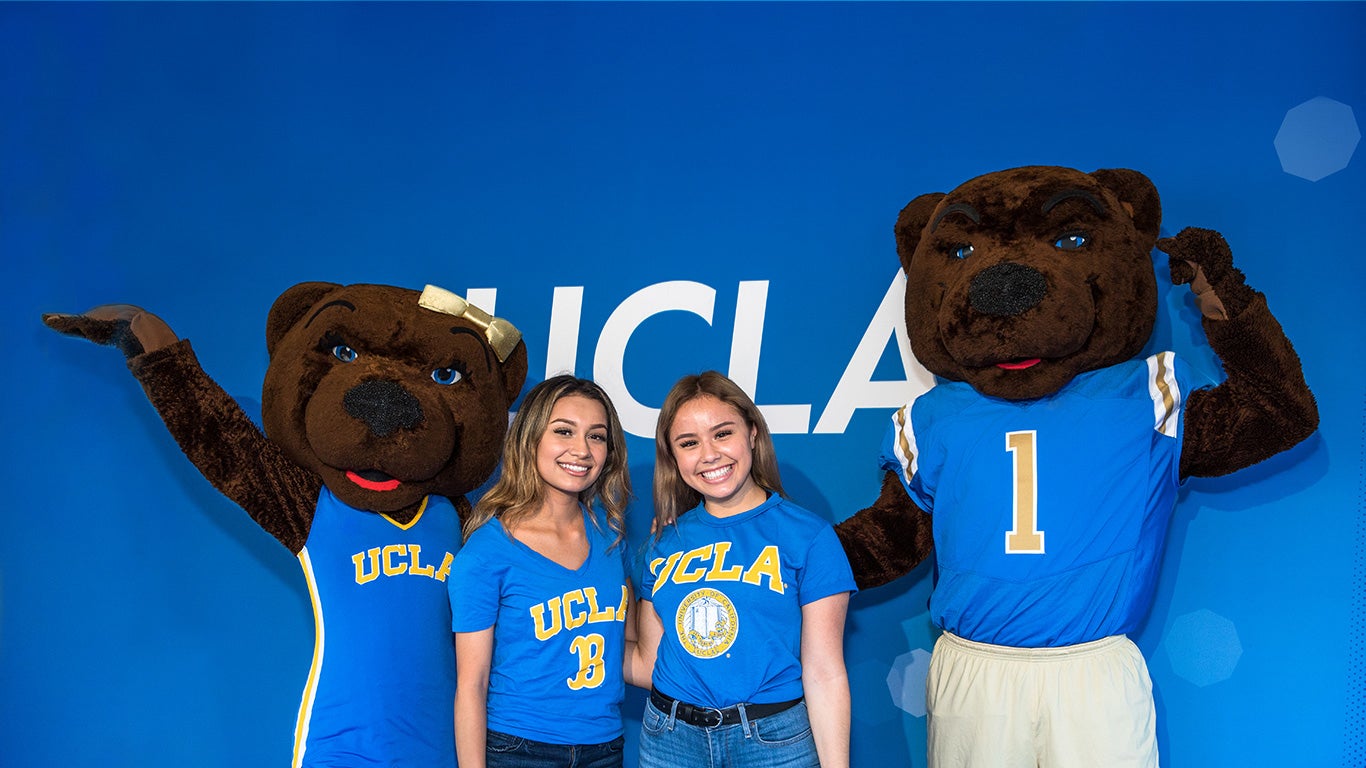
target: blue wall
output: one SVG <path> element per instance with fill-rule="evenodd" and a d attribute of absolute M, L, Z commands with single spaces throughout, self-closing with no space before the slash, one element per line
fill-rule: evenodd
<path fill-rule="evenodd" d="M 1172 526 L 1155 609 L 1137 640 L 1151 662 L 1165 766 L 1360 766 L 1366 763 L 1366 526 L 1362 510 L 1364 160 L 1353 157 L 1366 113 L 1366 4 L 801 4 L 26 4 L 0 3 L 0 313 L 13 350 L 3 376 L 4 532 L 0 541 L 0 763 L 9 766 L 284 765 L 312 645 L 307 596 L 297 561 L 200 478 L 171 442 L 116 352 L 58 337 L 41 326 L 38 314 L 121 300 L 152 308 L 195 343 L 205 367 L 249 406 L 260 397 L 264 317 L 275 295 L 303 279 L 479 289 L 526 332 L 533 381 L 565 368 L 610 382 L 639 435 L 676 375 L 709 366 L 733 372 L 773 411 L 786 484 L 798 500 L 835 522 L 873 500 L 880 480 L 874 458 L 889 411 L 926 382 L 891 339 L 898 311 L 877 315 L 898 271 L 890 227 L 905 201 L 991 170 L 1025 164 L 1139 168 L 1163 193 L 1167 234 L 1191 224 L 1221 230 L 1297 345 L 1324 415 L 1322 429 L 1303 446 L 1234 477 L 1189 483 Z M 923 674 L 933 636 L 925 611 L 926 572 L 856 597 L 846 638 L 854 693 L 854 766 L 924 766 Z M 1154 340 L 1217 372 L 1185 289 L 1165 292 Z M 636 486 L 648 500 L 650 442 L 630 442 Z M 638 537 L 650 512 L 638 502 L 631 522 Z"/>

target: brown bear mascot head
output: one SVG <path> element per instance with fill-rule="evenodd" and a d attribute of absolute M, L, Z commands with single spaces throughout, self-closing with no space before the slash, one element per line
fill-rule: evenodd
<path fill-rule="evenodd" d="M 509 409 L 526 376 L 526 352 L 514 329 L 432 286 L 423 293 L 389 286 L 306 283 L 294 286 L 278 298 L 269 313 L 266 338 L 270 361 L 263 388 L 262 415 L 266 433 L 296 464 L 313 470 L 339 499 L 358 509 L 389 513 L 411 508 L 430 492 L 457 500 L 487 479 L 499 461 Z"/>
<path fill-rule="evenodd" d="M 949 192 L 918 196 L 901 213 L 895 228 L 897 248 L 907 279 L 905 320 L 913 352 L 924 368 L 946 379 L 966 382 L 983 394 L 1010 399 L 1034 399 L 1055 392 L 1079 373 L 1133 358 L 1148 341 L 1156 314 L 1158 293 L 1150 254 L 1158 238 L 1160 207 L 1156 187 L 1143 175 L 1129 170 L 1103 170 L 1090 174 L 1059 167 L 1025 167 L 978 177 Z"/>

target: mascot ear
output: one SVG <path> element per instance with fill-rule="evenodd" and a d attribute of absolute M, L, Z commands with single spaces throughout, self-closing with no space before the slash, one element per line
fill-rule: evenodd
<path fill-rule="evenodd" d="M 268 355 L 273 357 L 274 349 L 280 340 L 301 318 L 303 314 L 325 295 L 342 286 L 328 282 L 304 282 L 296 285 L 288 289 L 276 299 L 269 313 L 266 328 L 266 339 Z"/>
<path fill-rule="evenodd" d="M 528 370 L 527 350 L 524 342 L 519 342 L 506 361 L 502 363 L 500 368 L 509 405 L 515 402 L 525 381 Z"/>
<path fill-rule="evenodd" d="M 904 271 L 909 273 L 911 259 L 923 231 L 939 202 L 945 197 L 945 193 L 927 193 L 917 197 L 905 206 L 900 213 L 894 228 L 898 254 Z"/>
<path fill-rule="evenodd" d="M 1161 219 L 1161 209 L 1159 197 L 1155 185 L 1142 173 L 1128 169 L 1102 169 L 1089 174 L 1118 197 L 1128 210 L 1137 230 L 1145 239 L 1148 248 L 1152 247 L 1158 238 Z"/>

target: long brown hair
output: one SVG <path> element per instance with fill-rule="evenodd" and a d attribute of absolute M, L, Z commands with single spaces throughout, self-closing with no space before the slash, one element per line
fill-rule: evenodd
<path fill-rule="evenodd" d="M 537 448 L 548 427 L 554 406 L 565 396 L 581 396 L 602 404 L 607 418 L 607 459 L 597 480 L 579 495 L 580 502 L 591 508 L 596 500 L 605 511 L 609 527 L 616 535 L 612 548 L 624 538 L 626 508 L 631 495 L 625 438 L 618 415 L 607 394 L 594 382 L 569 375 L 559 375 L 543 381 L 528 392 L 509 429 L 506 439 L 500 477 L 476 505 L 464 523 L 462 532 L 465 539 L 491 518 L 498 517 L 507 530 L 539 510 L 546 489 L 536 467 Z"/>
<path fill-rule="evenodd" d="M 736 409 L 755 434 L 751 476 L 756 485 L 765 490 L 786 497 L 781 484 L 776 454 L 771 435 L 761 411 L 749 396 L 733 381 L 715 370 L 685 376 L 675 383 L 665 399 L 657 422 L 655 440 L 656 458 L 653 489 L 655 511 L 653 529 L 658 534 L 685 512 L 697 506 L 702 500 L 701 494 L 686 484 L 682 478 L 673 454 L 669 434 L 678 412 L 683 405 L 699 397 L 710 396 Z"/>

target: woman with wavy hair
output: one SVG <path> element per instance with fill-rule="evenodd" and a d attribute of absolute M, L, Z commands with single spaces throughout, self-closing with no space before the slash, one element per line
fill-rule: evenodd
<path fill-rule="evenodd" d="M 637 612 L 639 634 L 633 678 L 654 683 L 642 720 L 639 768 L 849 768 L 850 699 L 842 640 L 848 598 L 856 588 L 850 566 L 830 523 L 784 498 L 772 439 L 759 408 L 737 384 L 715 371 L 679 379 L 666 398 L 656 428 L 655 533 L 645 560 Z"/>
<path fill-rule="evenodd" d="M 630 488 L 624 435 L 617 413 L 605 392 L 592 382 L 563 374 L 541 383 L 529 391 L 508 432 L 500 478 L 481 499 L 464 525 L 465 544 L 456 557 L 448 581 L 456 643 L 457 689 L 455 708 L 456 748 L 461 768 L 618 768 L 622 765 L 624 674 L 630 598 L 623 533 Z"/>

